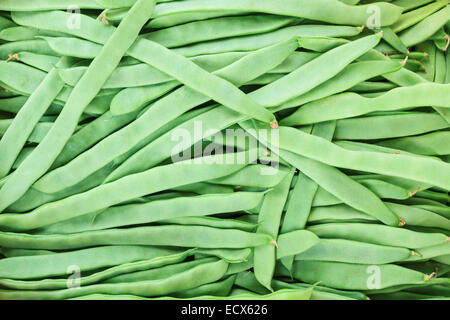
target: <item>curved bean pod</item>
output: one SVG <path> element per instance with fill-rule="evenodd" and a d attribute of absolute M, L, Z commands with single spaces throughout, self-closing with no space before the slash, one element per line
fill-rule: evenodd
<path fill-rule="evenodd" d="M 392 263 L 404 260 L 408 258 L 412 255 L 411 251 L 405 248 L 391 247 L 340 239 L 322 239 L 318 244 L 306 251 L 295 256 L 295 260 L 300 261 L 329 261 L 350 263 L 365 264 L 369 265 L 374 264 L 385 264 Z"/>
<path fill-rule="evenodd" d="M 448 164 L 440 161 L 423 157 L 418 157 L 399 154 L 394 155 L 385 153 L 371 152 L 356 152 L 343 149 L 323 139 L 304 133 L 300 130 L 284 127 L 280 127 L 280 138 L 279 147 L 311 158 L 334 166 L 375 173 L 390 175 L 407 179 L 421 181 L 450 190 L 450 172 Z M 326 160 L 323 156 L 323 150 L 328 150 Z M 423 174 L 414 169 L 419 167 L 423 170 Z M 307 145 L 313 146 L 309 149 Z M 386 167 L 387 162 L 390 166 Z M 299 142 L 299 146 L 295 145 Z M 368 158 L 363 160 L 366 156 Z"/>
<path fill-rule="evenodd" d="M 253 252 L 249 247 L 244 249 L 196 249 L 196 259 L 200 256 L 215 256 L 229 263 L 239 263 L 247 261 Z"/>
<path fill-rule="evenodd" d="M 156 270 L 164 266 L 178 263 L 184 260 L 196 250 L 194 249 L 193 249 L 176 253 L 175 251 L 171 254 L 156 257 L 123 264 L 114 266 L 98 272 L 80 278 L 80 286 L 85 286 L 100 282 L 107 282 L 111 279 L 120 278 L 121 276 Z M 6 288 L 26 290 L 33 290 L 66 289 L 68 284 L 66 279 L 54 279 L 32 280 L 25 281 L 21 280 L 4 279 L 0 279 L 0 284 Z"/>
<path fill-rule="evenodd" d="M 262 170 L 266 167 L 263 165 L 252 165 L 245 168 L 229 176 L 224 177 L 217 179 L 208 181 L 209 183 L 226 185 L 237 186 L 242 186 L 260 188 L 265 188 L 267 189 L 275 187 L 284 179 L 289 172 L 289 170 L 281 166 L 274 174 L 266 176 L 267 175 L 261 175 Z M 248 181 L 248 177 L 252 177 L 252 181 Z"/>
<path fill-rule="evenodd" d="M 370 289 L 372 284 L 370 276 L 374 274 L 373 267 L 377 267 L 377 271 L 379 282 L 376 287 L 382 289 L 404 284 L 421 284 L 426 282 L 427 277 L 425 274 L 395 265 L 390 264 L 380 265 L 349 264 L 334 262 L 302 261 L 296 261 L 294 264 L 293 276 L 297 279 L 309 283 L 315 283 L 320 280 L 322 285 L 333 288 L 351 290 L 365 290 Z"/>
<path fill-rule="evenodd" d="M 364 61 L 350 64 L 334 77 L 306 93 L 287 102 L 276 108 L 277 111 L 297 106 L 299 106 L 312 101 L 321 99 L 326 97 L 346 90 L 353 87 L 361 82 L 380 75 L 397 71 L 402 67 L 398 64 L 390 61 Z M 290 116 L 281 120 L 279 124 L 286 125 L 291 125 L 291 118 L 296 116 Z"/>
<path fill-rule="evenodd" d="M 62 35 L 61 33 L 49 31 L 42 31 L 38 29 L 34 28 L 18 26 L 7 28 L 0 31 L 0 39 L 11 42 L 19 41 L 34 40 L 37 36 L 41 35 L 56 36 Z"/>
<path fill-rule="evenodd" d="M 55 168 L 65 164 L 99 141 L 119 128 L 134 120 L 137 114 L 136 112 L 124 115 L 114 116 L 109 110 L 102 115 L 94 120 L 72 135 L 69 139 L 59 155 L 55 160 L 51 168 Z"/>
<path fill-rule="evenodd" d="M 344 238 L 350 240 L 358 241 L 382 245 L 403 247 L 413 249 L 421 248 L 448 243 L 449 239 L 446 235 L 437 233 L 424 233 L 412 231 L 404 229 L 387 226 L 374 224 L 348 223 L 333 223 L 329 224 L 323 224 L 309 227 L 308 230 L 323 238 Z"/>
<path fill-rule="evenodd" d="M 304 229 L 311 211 L 311 206 L 318 188 L 317 184 L 311 180 L 305 175 L 301 173 L 298 177 L 298 179 L 293 190 L 290 194 L 291 196 L 287 205 L 286 204 L 287 209 L 284 218 L 281 229 L 281 233 L 283 233 L 291 231 Z M 316 135 L 328 140 L 332 140 L 335 129 L 335 122 L 331 122 L 314 126 L 312 130 L 312 134 Z M 294 259 L 292 255 L 291 257 L 283 259 L 280 262 L 289 270 L 291 270 Z"/>
<path fill-rule="evenodd" d="M 172 294 L 171 296 L 182 299 L 199 297 L 200 296 L 211 296 L 224 297 L 228 296 L 231 291 L 235 281 L 236 276 L 233 275 L 228 277 L 223 280 L 213 283 L 207 284 L 194 288 Z"/>
<path fill-rule="evenodd" d="M 77 265 L 82 272 L 108 267 L 114 266 L 130 262 L 149 259 L 165 255 L 177 253 L 177 251 L 152 247 L 138 246 L 106 246 L 53 254 L 47 255 L 38 255 L 8 258 L 0 260 L 0 278 L 19 279 L 38 279 L 67 274 L 67 268 L 73 265 Z"/>
<path fill-rule="evenodd" d="M 310 300 L 313 288 L 307 289 L 302 288 L 300 289 L 282 289 L 269 294 L 263 296 L 249 292 L 241 292 L 235 295 L 225 297 L 219 296 L 204 296 L 190 297 L 185 300 Z M 80 300 L 150 300 L 138 296 L 122 295 L 112 295 L 98 294 L 90 295 L 79 297 Z M 163 297 L 165 298 L 155 298 L 151 300 L 179 300 L 179 298 Z"/>
<path fill-rule="evenodd" d="M 110 164 L 99 170 L 89 177 L 71 188 L 66 189 L 60 192 L 52 194 L 48 194 L 40 192 L 33 188 L 30 188 L 25 195 L 9 207 L 10 212 L 24 212 L 31 211 L 40 206 L 47 203 L 56 201 L 70 196 L 75 194 L 84 192 L 89 190 L 95 187 L 100 184 L 109 173 L 112 169 L 112 164 Z"/>
<path fill-rule="evenodd" d="M 278 248 L 276 252 L 277 259 L 280 259 L 296 255 L 306 251 L 315 246 L 320 241 L 318 237 L 314 234 L 306 230 L 297 230 L 290 232 L 284 233 L 279 235 L 277 240 Z"/>
<path fill-rule="evenodd" d="M 392 181 L 384 181 L 382 176 L 375 175 L 373 176 L 369 175 L 369 176 L 354 177 L 352 178 L 375 193 L 380 199 L 393 199 L 404 200 L 410 198 L 412 194 L 419 189 L 426 190 L 430 185 L 422 185 L 414 182 L 412 185 L 407 184 L 395 183 Z M 313 207 L 327 206 L 341 204 L 342 200 L 338 199 L 323 188 L 319 188 L 313 202 Z"/>
<path fill-rule="evenodd" d="M 218 261 L 219 259 L 212 257 L 207 258 L 199 259 L 194 260 L 181 262 L 167 265 L 151 269 L 131 272 L 118 275 L 104 280 L 103 283 L 128 283 L 146 280 L 158 280 L 170 277 L 171 275 L 183 272 L 201 264 Z"/>
<path fill-rule="evenodd" d="M 5 85 L 17 92 L 24 95 L 31 95 L 36 89 L 46 76 L 46 73 L 32 67 L 26 66 L 26 65 L 14 62 L 10 62 L 0 61 L 0 70 L 2 71 L 0 74 L 0 81 Z"/>
<path fill-rule="evenodd" d="M 150 297 L 153 296 L 166 295 L 178 291 L 197 287 L 204 284 L 214 282 L 220 279 L 226 271 L 228 264 L 222 260 L 216 262 L 208 263 L 197 266 L 188 271 L 176 274 L 166 279 L 145 281 L 134 283 L 112 284 L 97 284 L 80 288 L 76 290 L 69 289 L 52 291 L 24 291 L 0 290 L 0 299 L 67 299 L 87 295 L 100 293 L 109 294 L 130 294 Z"/>
<path fill-rule="evenodd" d="M 295 172 L 292 169 L 279 184 L 266 194 L 260 211 L 258 217 L 258 223 L 257 234 L 269 234 L 275 241 L 278 235 L 283 211 L 293 176 Z M 257 280 L 264 286 L 272 292 L 270 285 L 275 270 L 276 258 L 276 247 L 272 244 L 258 247 L 254 249 L 254 270 Z"/>
<path fill-rule="evenodd" d="M 413 112 L 404 112 L 404 113 L 380 115 L 374 115 L 370 117 L 362 117 L 338 120 L 336 130 L 335 139 L 369 140 L 394 138 L 417 135 L 448 128 L 450 127 L 449 123 L 439 115 L 435 113 Z M 408 126 L 404 126 L 403 123 L 408 123 Z"/>
<path fill-rule="evenodd" d="M 43 249 L 72 249 L 98 245 L 145 245 L 189 247 L 204 248 L 240 248 L 255 247 L 269 244 L 273 241 L 272 237 L 266 234 L 258 233 L 251 233 L 237 230 L 221 229 L 198 226 L 185 226 L 170 225 L 164 226 L 141 227 L 124 229 L 113 229 L 97 231 L 91 231 L 78 234 L 60 235 L 34 235 L 0 232 L 0 244 L 7 247 L 16 248 Z"/>
<path fill-rule="evenodd" d="M 46 55 L 38 54 L 30 52 L 19 52 L 18 55 L 20 59 L 20 61 L 24 63 L 40 70 L 48 72 L 57 64 L 59 60 L 58 57 Z"/>
<path fill-rule="evenodd" d="M 353 61 L 377 45 L 381 38 L 380 34 L 375 35 L 368 36 L 338 47 L 327 52 L 279 80 L 268 85 L 261 90 L 254 93 L 254 100 L 255 98 L 258 102 L 267 91 L 277 92 L 288 100 L 307 92 L 333 77 L 343 70 L 348 65 Z M 274 107 L 278 105 L 278 98 L 268 99 L 266 97 L 265 105 Z M 334 66 L 327 65 L 327 61 L 334 61 L 339 58 L 339 63 L 332 64 Z M 290 84 L 289 88 L 284 85 L 288 80 Z"/>
<path fill-rule="evenodd" d="M 363 30 L 359 27 L 338 26 L 308 25 L 299 25 L 284 28 L 263 34 L 253 35 L 208 42 L 196 44 L 189 46 L 172 49 L 179 54 L 189 57 L 193 57 L 201 55 L 223 53 L 235 51 L 251 51 L 260 49 L 274 44 L 281 41 L 285 41 L 293 37 L 333 37 L 356 36 Z"/>
<path fill-rule="evenodd" d="M 302 125 L 320 122 L 354 117 L 378 111 L 392 111 L 431 105 L 441 107 L 450 108 L 450 85 L 445 84 L 428 83 L 407 87 L 394 89 L 376 98 L 366 98 L 360 95 L 353 93 L 344 93 L 333 96 L 314 102 L 309 103 L 305 105 L 297 111 L 290 118 L 289 124 Z"/>
<path fill-rule="evenodd" d="M 11 43 L 0 44 L 0 60 L 4 60 L 8 59 L 10 53 L 15 53 L 25 51 L 32 52 L 37 54 L 52 55 L 57 55 L 49 46 L 46 41 L 42 40 L 24 40 L 26 41 L 9 42 Z"/>
<path fill-rule="evenodd" d="M 258 224 L 243 221 L 235 219 L 224 219 L 212 217 L 199 217 L 184 217 L 169 219 L 160 220 L 160 224 L 165 225 L 185 225 L 206 226 L 215 228 L 226 229 L 231 229 L 240 230 L 244 231 L 251 232 L 255 230 Z"/>
<path fill-rule="evenodd" d="M 443 155 L 450 154 L 450 146 L 447 144 L 445 142 L 450 140 L 450 132 L 446 131 L 438 131 L 427 134 L 418 136 L 410 137 L 406 137 L 382 141 L 376 144 L 383 146 L 412 152 L 417 154 L 426 155 Z"/>
<path fill-rule="evenodd" d="M 450 245 L 447 243 L 444 244 L 417 249 L 416 255 L 410 257 L 405 261 L 421 261 L 446 255 L 450 255 Z"/>
<path fill-rule="evenodd" d="M 211 215 L 220 213 L 237 212 L 243 210 L 247 210 L 256 207 L 262 200 L 264 193 L 248 192 L 237 192 L 230 194 L 211 194 L 192 197 L 180 197 L 164 200 L 156 200 L 141 204 L 133 204 L 111 207 L 100 212 L 96 212 L 74 218 L 41 228 L 39 233 L 46 234 L 53 234 L 51 233 L 63 234 L 106 229 L 124 226 L 141 224 L 179 217 L 187 216 L 191 216 Z"/>
<path fill-rule="evenodd" d="M 175 81 L 174 78 L 149 65 L 141 63 L 134 63 L 136 64 L 120 66 L 113 72 L 102 88 L 124 88 L 155 85 Z M 223 68 L 235 62 L 246 55 L 248 53 L 226 53 L 212 55 L 200 56 L 188 59 L 210 72 L 213 72 Z M 88 44 L 96 48 L 87 56 L 95 57 L 101 49 L 101 46 L 88 41 L 72 38 L 62 41 L 63 38 L 46 38 L 53 49 L 63 54 L 73 56 L 84 57 L 84 53 L 75 53 L 70 49 L 66 52 L 59 50 L 57 44 L 61 42 L 60 46 L 66 49 L 68 45 L 77 48 L 76 51 L 84 51 L 83 48 Z M 73 68 L 60 70 L 59 74 L 68 85 L 75 86 L 86 70 L 86 66 L 79 66 Z M 72 43 L 75 41 L 80 43 Z M 179 85 L 179 81 L 175 82 Z"/>
<path fill-rule="evenodd" d="M 153 85 L 141 87 L 127 88 L 123 89 L 116 95 L 114 97 L 110 105 L 110 110 L 113 115 L 121 115 L 131 113 L 142 108 L 146 104 L 151 102 L 169 92 L 173 89 L 177 88 L 180 84 L 176 81 L 169 81 L 169 82 Z"/>
<path fill-rule="evenodd" d="M 443 217 L 430 211 L 394 203 L 385 202 L 385 205 L 397 215 L 403 219 L 406 225 L 411 226 L 416 226 L 440 228 L 446 230 L 450 230 L 450 221 Z M 360 222 L 373 221 L 373 218 L 346 206 L 339 205 L 337 206 L 319 207 L 314 209 L 311 213 L 310 218 L 308 221 L 312 223 L 345 222 Z"/>
<path fill-rule="evenodd" d="M 263 33 L 269 32 L 284 26 L 295 21 L 295 18 L 278 16 L 256 15 L 248 15 L 250 16 L 224 17 L 202 21 L 198 21 L 151 32 L 143 35 L 144 38 L 157 42 L 166 47 L 171 48 L 185 46 L 193 43 L 240 36 Z"/>
<path fill-rule="evenodd" d="M 331 23 L 338 24 L 348 24 L 358 26 L 366 24 L 370 16 L 367 12 L 367 6 L 351 6 L 336 0 L 318 0 L 313 3 L 306 0 L 288 0 L 283 2 L 283 7 L 278 5 L 269 0 L 261 0 L 256 3 L 249 0 L 231 0 L 210 2 L 203 0 L 194 0 L 187 3 L 180 4 L 176 2 L 160 4 L 155 11 L 155 18 L 159 18 L 168 15 L 191 12 L 230 10 L 237 11 L 244 11 L 268 13 L 288 16 L 292 16 Z M 390 4 L 380 2 L 376 4 L 381 12 L 381 26 L 392 24 L 398 19 L 401 13 L 402 9 Z M 334 14 L 332 15 L 327 14 L 328 10 Z M 327 12 L 322 9 L 327 7 Z"/>

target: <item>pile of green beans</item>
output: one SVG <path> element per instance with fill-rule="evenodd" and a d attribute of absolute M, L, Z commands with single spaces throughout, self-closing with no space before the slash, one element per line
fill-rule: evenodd
<path fill-rule="evenodd" d="M 72 0 L 69 7 L 66 0 L 2 0 L 0 8 L 0 300 L 23 299 L 162 300 L 186 299 L 207 300 L 287 300 L 450 299 L 450 0 L 283 0 L 281 5 L 273 0 Z"/>

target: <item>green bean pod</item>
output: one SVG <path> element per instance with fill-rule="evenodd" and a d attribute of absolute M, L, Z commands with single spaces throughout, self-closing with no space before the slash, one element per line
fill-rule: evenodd
<path fill-rule="evenodd" d="M 156 280 L 152 280 L 135 283 L 105 284 L 97 284 L 75 289 L 70 289 L 51 291 L 24 291 L 0 290 L 0 299 L 53 299 L 66 299 L 78 297 L 85 295 L 96 294 L 100 293 L 107 294 L 129 294 L 149 297 L 153 296 L 166 295 L 173 292 L 192 288 L 219 280 L 224 274 L 228 265 L 225 261 L 218 261 L 216 262 L 208 263 L 195 267 L 190 270 L 176 274 L 166 279 Z"/>
<path fill-rule="evenodd" d="M 47 255 L 40 255 L 17 257 L 2 259 L 0 265 L 0 278 L 19 279 L 36 279 L 62 275 L 66 275 L 68 267 L 76 264 L 82 272 L 118 265 L 139 260 L 143 260 L 176 253 L 176 251 L 151 247 L 137 246 L 106 246 L 53 254 Z M 34 265 L 34 269 L 29 267 Z"/>
<path fill-rule="evenodd" d="M 98 245 L 147 245 L 170 246 L 183 246 L 203 248 L 240 248 L 255 247 L 272 243 L 273 241 L 272 237 L 266 234 L 258 233 L 252 233 L 230 229 L 222 229 L 199 226 L 188 226 L 168 225 L 164 226 L 141 227 L 125 229 L 113 229 L 87 232 L 78 234 L 60 235 L 35 235 L 19 234 L 3 232 L 0 235 L 0 244 L 7 247 L 16 248 L 45 249 L 72 249 Z"/>
<path fill-rule="evenodd" d="M 312 226 L 307 229 L 312 232 L 313 232 L 320 237 L 327 238 L 344 238 L 350 240 L 358 241 L 382 245 L 403 247 L 406 248 L 415 249 L 448 243 L 449 239 L 446 235 L 437 233 L 424 233 L 412 231 L 405 229 L 397 228 L 388 226 L 373 224 L 351 223 L 331 223 Z"/>
<path fill-rule="evenodd" d="M 364 264 L 386 264 L 401 261 L 411 257 L 413 251 L 403 248 L 391 247 L 340 239 L 322 239 L 318 244 L 306 251 L 300 254 L 295 256 L 295 260 L 302 261 L 329 261 Z"/>
<path fill-rule="evenodd" d="M 314 283 L 321 280 L 321 284 L 332 288 L 350 290 L 365 290 L 369 289 L 373 286 L 381 289 L 404 284 L 421 284 L 426 282 L 427 276 L 425 274 L 395 265 L 390 264 L 378 265 L 349 264 L 334 262 L 304 261 L 295 261 L 293 273 L 294 278 L 309 283 Z"/>
<path fill-rule="evenodd" d="M 196 250 L 194 249 L 178 252 L 174 251 L 170 254 L 122 264 L 110 267 L 101 271 L 95 272 L 89 275 L 80 277 L 79 282 L 80 286 L 84 286 L 102 282 L 107 282 L 111 279 L 115 279 L 125 275 L 133 274 L 157 270 L 167 265 L 169 267 L 184 260 Z M 66 289 L 70 283 L 68 283 L 68 279 L 53 279 L 31 280 L 26 280 L 0 279 L 0 283 L 3 287 L 11 289 L 32 290 L 45 290 Z"/>

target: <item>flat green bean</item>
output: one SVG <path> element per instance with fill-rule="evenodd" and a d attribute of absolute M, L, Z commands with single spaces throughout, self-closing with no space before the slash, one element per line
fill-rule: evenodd
<path fill-rule="evenodd" d="M 403 248 L 384 246 L 354 241 L 339 239 L 322 239 L 318 244 L 306 251 L 294 257 L 298 261 L 329 261 L 364 264 L 385 264 L 397 262 L 408 258 L 413 254 L 410 250 Z"/>
<path fill-rule="evenodd" d="M 224 17 L 202 21 L 198 21 L 159 30 L 148 33 L 142 36 L 148 39 L 157 42 L 166 47 L 170 48 L 179 47 L 194 43 L 218 39 L 270 32 L 291 23 L 295 21 L 295 18 L 278 16 L 256 15 L 250 15 L 248 16 Z"/>
<path fill-rule="evenodd" d="M 165 250 L 168 254 L 151 258 L 139 260 L 134 262 L 125 263 L 108 268 L 101 271 L 95 272 L 89 275 L 80 277 L 80 286 L 84 286 L 100 282 L 107 282 L 111 279 L 119 278 L 124 275 L 126 275 L 157 270 L 164 266 L 178 263 L 184 260 L 196 250 L 194 249 L 178 252 Z M 68 285 L 67 279 L 53 279 L 31 280 L 26 280 L 0 279 L 0 284 L 7 288 L 14 289 L 31 290 L 66 289 Z"/>
<path fill-rule="evenodd" d="M 51 55 L 57 55 L 49 46 L 46 41 L 42 40 L 27 40 L 23 41 L 11 42 L 0 44 L 0 60 L 4 60 L 8 59 L 9 55 L 15 53 L 24 51 L 31 52 L 38 54 Z"/>
<path fill-rule="evenodd" d="M 312 203 L 318 188 L 318 185 L 310 179 L 305 174 L 299 174 L 299 176 L 291 195 L 284 218 L 281 229 L 281 233 L 292 231 L 296 229 L 300 230 L 305 228 L 311 209 Z M 312 134 L 323 137 L 325 139 L 332 140 L 335 129 L 335 123 L 331 122 L 314 126 L 312 130 Z M 291 270 L 294 259 L 293 255 L 292 257 L 282 259 L 281 262 L 288 270 Z"/>
<path fill-rule="evenodd" d="M 401 66 L 393 62 L 383 61 L 365 61 L 363 62 L 358 62 L 350 64 L 334 77 L 313 89 L 300 96 L 295 98 L 276 108 L 276 110 L 280 110 L 302 105 L 309 102 L 320 99 L 355 86 L 361 82 L 382 74 L 393 72 L 401 68 Z M 279 124 L 290 125 L 290 117 L 281 120 Z"/>
<path fill-rule="evenodd" d="M 283 210 L 286 201 L 293 176 L 295 172 L 291 170 L 291 172 L 271 191 L 266 194 L 258 217 L 258 223 L 257 234 L 268 234 L 276 241 L 279 232 Z M 272 244 L 258 247 L 254 249 L 254 269 L 257 280 L 264 286 L 271 291 L 273 291 L 270 286 L 275 269 L 276 259 L 276 247 Z"/>
<path fill-rule="evenodd" d="M 75 290 L 68 289 L 53 291 L 24 291 L 0 290 L 0 299 L 65 299 L 98 293 L 113 294 L 128 294 L 146 296 L 153 296 L 166 295 L 178 291 L 197 287 L 204 284 L 214 282 L 220 279 L 224 274 L 228 266 L 226 262 L 222 261 L 218 261 L 197 266 L 188 271 L 176 274 L 166 279 L 156 280 L 152 280 L 134 283 L 112 284 L 97 284 L 79 288 Z"/>
<path fill-rule="evenodd" d="M 374 98 L 366 98 L 354 93 L 344 93 L 336 95 L 317 101 L 309 103 L 305 105 L 295 113 L 295 116 L 291 116 L 289 124 L 302 125 L 320 122 L 354 117 L 378 111 L 392 111 L 431 105 L 441 107 L 450 108 L 449 100 L 450 102 L 450 86 L 445 84 L 427 83 L 413 86 L 393 89 L 378 97 Z"/>
<path fill-rule="evenodd" d="M 406 248 L 415 249 L 448 243 L 449 239 L 446 235 L 437 233 L 426 233 L 416 232 L 404 229 L 381 225 L 356 223 L 331 223 L 312 226 L 307 229 L 312 232 L 313 232 L 320 237 L 327 238 L 344 238 L 350 240 L 358 241 L 382 245 L 403 247 Z"/>
<path fill-rule="evenodd" d="M 98 245 L 146 245 L 169 246 L 184 246 L 200 248 L 238 248 L 257 247 L 262 245 L 271 244 L 273 241 L 272 237 L 266 234 L 258 233 L 252 233 L 236 230 L 214 228 L 199 226 L 186 226 L 169 225 L 165 226 L 142 227 L 122 229 L 112 229 L 96 231 L 91 231 L 77 234 L 59 235 L 34 235 L 2 232 L 0 235 L 0 242 L 2 246 L 14 248 L 45 249 L 73 249 Z"/>
<path fill-rule="evenodd" d="M 284 28 L 263 34 L 253 35 L 246 36 L 195 44 L 189 46 L 172 49 L 176 52 L 187 57 L 191 57 L 208 54 L 213 54 L 237 51 L 254 51 L 274 44 L 278 42 L 287 40 L 293 37 L 335 37 L 354 36 L 362 32 L 360 27 L 336 26 L 310 25 L 298 25 Z"/>
<path fill-rule="evenodd" d="M 449 128 L 449 123 L 439 115 L 435 113 L 412 112 L 365 117 L 360 117 L 348 119 L 338 120 L 335 138 L 339 139 L 366 140 L 385 139 L 412 136 Z M 406 120 L 409 126 L 403 126 Z"/>
<path fill-rule="evenodd" d="M 186 3 L 182 3 L 174 2 L 161 4 L 155 11 L 155 18 L 157 18 L 183 12 L 216 11 L 224 10 L 243 11 L 259 12 L 299 17 L 336 24 L 348 24 L 358 26 L 365 25 L 370 15 L 367 12 L 367 6 L 351 6 L 336 0 L 318 0 L 313 3 L 309 1 L 303 0 L 298 1 L 292 0 L 283 1 L 283 7 L 278 5 L 269 0 L 261 0 L 257 3 L 247 0 L 232 0 L 211 2 L 203 0 L 194 0 Z M 381 13 L 381 26 L 392 24 L 398 19 L 401 13 L 402 9 L 387 3 L 376 3 Z M 333 16 L 327 13 L 333 11 Z M 326 12 L 323 8 L 327 8 Z"/>
<path fill-rule="evenodd" d="M 1 271 L 0 278 L 19 279 L 34 279 L 43 278 L 67 274 L 67 268 L 73 265 L 77 265 L 82 272 L 118 265 L 129 262 L 153 258 L 164 255 L 173 254 L 177 252 L 172 250 L 141 246 L 106 246 L 53 254 L 47 255 L 40 255 L 17 257 L 1 259 L 0 266 Z M 93 257 L 97 259 L 90 259 Z"/>
<path fill-rule="evenodd" d="M 349 264 L 334 262 L 304 261 L 296 261 L 294 265 L 293 277 L 297 279 L 311 284 L 321 280 L 321 284 L 331 288 L 353 290 L 367 290 L 373 285 L 381 289 L 404 284 L 420 284 L 427 281 L 427 275 L 395 265 L 390 264 L 378 265 Z M 371 268 L 377 268 L 379 282 L 374 285 L 371 281 L 371 276 L 374 272 Z"/>

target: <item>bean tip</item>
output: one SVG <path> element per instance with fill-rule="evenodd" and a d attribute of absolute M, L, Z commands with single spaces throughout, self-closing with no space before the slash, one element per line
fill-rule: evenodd
<path fill-rule="evenodd" d="M 409 58 L 409 56 L 406 56 L 404 60 L 402 60 L 401 65 L 404 67 L 406 64 Z"/>
<path fill-rule="evenodd" d="M 101 19 L 101 22 L 106 25 L 110 24 L 109 23 L 109 21 L 107 19 L 105 12 L 102 12 L 99 16 L 98 18 Z"/>
<path fill-rule="evenodd" d="M 384 33 L 382 32 L 384 31 L 381 31 L 375 34 L 380 38 L 383 38 Z"/>
<path fill-rule="evenodd" d="M 437 277 L 437 273 L 435 272 L 434 272 L 430 274 L 426 274 L 425 277 L 425 281 L 428 281 L 432 279 Z"/>
<path fill-rule="evenodd" d="M 402 227 L 406 225 L 406 221 L 402 218 L 400 218 L 399 221 L 399 225 Z"/>
<path fill-rule="evenodd" d="M 19 57 L 18 53 L 13 53 L 15 54 L 8 54 L 8 59 L 7 57 L 6 62 L 8 62 L 14 60 L 19 61 Z"/>
<path fill-rule="evenodd" d="M 271 122 L 270 123 L 270 127 L 273 129 L 277 129 L 279 126 L 277 121 L 273 121 Z"/>
<path fill-rule="evenodd" d="M 278 244 L 276 240 L 272 240 L 271 243 L 273 245 L 279 250 L 279 248 Z"/>
<path fill-rule="evenodd" d="M 443 50 L 445 53 L 449 47 L 450 43 L 450 36 L 448 35 L 445 36 L 446 43 L 445 48 L 444 46 Z"/>

